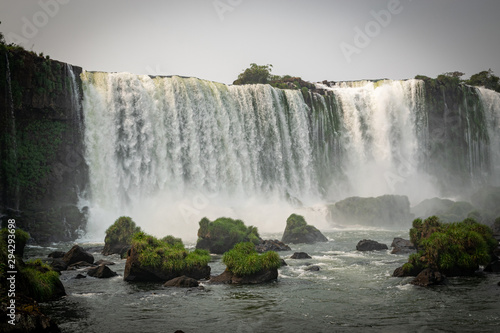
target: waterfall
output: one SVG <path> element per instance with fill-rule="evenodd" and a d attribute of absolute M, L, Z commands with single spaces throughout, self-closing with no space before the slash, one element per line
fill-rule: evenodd
<path fill-rule="evenodd" d="M 267 85 L 230 86 L 194 78 L 140 76 L 125 73 L 82 72 L 86 157 L 90 180 L 90 225 L 101 233 L 120 215 L 130 215 L 150 232 L 178 234 L 187 230 L 192 238 L 198 222 L 204 215 L 212 219 L 225 215 L 242 219 L 267 231 L 282 231 L 288 215 L 297 209 L 296 204 L 314 208 L 299 211 L 306 216 L 312 211 L 321 211 L 317 204 L 339 200 L 349 196 L 376 196 L 386 194 L 405 194 L 415 204 L 424 199 L 440 195 L 435 176 L 449 171 L 444 159 L 455 151 L 449 149 L 450 143 L 437 140 L 443 133 L 446 141 L 451 129 L 459 139 L 468 143 L 458 157 L 465 160 L 470 179 L 485 171 L 490 149 L 498 151 L 500 140 L 498 136 L 499 94 L 481 89 L 468 92 L 458 111 L 465 124 L 457 130 L 447 125 L 447 119 L 458 110 L 449 110 L 444 92 L 440 102 L 428 101 L 424 81 L 418 80 L 341 83 L 331 86 L 316 84 L 325 94 L 307 93 L 296 90 L 280 90 Z M 480 131 L 477 124 L 486 121 L 481 115 L 484 109 L 489 127 L 489 137 Z M 434 127 L 442 122 L 445 132 L 437 132 Z M 493 177 L 498 181 L 498 162 Z"/>
<path fill-rule="evenodd" d="M 489 150 L 491 153 L 489 173 L 487 175 L 487 184 L 494 186 L 500 186 L 500 94 L 492 90 L 481 87 L 478 88 L 483 110 L 484 110 L 485 122 L 489 139 Z"/>

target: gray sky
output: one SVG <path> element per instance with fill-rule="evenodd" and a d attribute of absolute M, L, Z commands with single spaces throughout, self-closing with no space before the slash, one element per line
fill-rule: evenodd
<path fill-rule="evenodd" d="M 466 73 L 466 77 L 489 68 L 500 76 L 500 1 L 496 0 L 330 0 L 160 0 L 142 1 L 120 0 L 0 0 L 0 29 L 10 42 L 14 38 L 24 47 L 90 70 L 151 74 L 192 76 L 230 84 L 251 63 L 274 65 L 273 73 L 295 75 L 309 81 L 387 78 L 396 79 L 411 78 L 418 74 L 434 77 L 444 72 L 459 70 Z"/>

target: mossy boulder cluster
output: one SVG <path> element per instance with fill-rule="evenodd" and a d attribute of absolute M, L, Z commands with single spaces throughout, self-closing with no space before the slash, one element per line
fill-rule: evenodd
<path fill-rule="evenodd" d="M 282 242 L 285 243 L 293 243 L 291 244 L 306 243 L 311 244 L 317 242 L 327 242 L 328 240 L 317 228 L 311 225 L 308 225 L 303 216 L 293 214 L 288 217 L 285 230 L 282 237 Z"/>
<path fill-rule="evenodd" d="M 170 242 L 173 238 L 167 238 L 167 240 L 161 240 L 140 231 L 133 236 L 130 249 L 128 253 L 124 274 L 124 281 L 140 281 L 165 282 L 184 275 L 191 278 L 198 279 L 208 279 L 210 276 L 210 268 L 208 264 L 211 258 L 207 250 L 197 249 L 191 252 L 186 250 L 181 241 Z"/>
<path fill-rule="evenodd" d="M 211 278 L 210 283 L 216 283 L 239 284 L 256 284 L 275 280 L 278 276 L 278 268 L 281 267 L 281 260 L 278 254 L 272 250 L 259 255 L 255 249 L 255 245 L 251 242 L 243 242 L 235 245 L 234 248 L 225 253 L 222 258 L 223 263 L 226 265 L 226 269 L 221 275 Z"/>
<path fill-rule="evenodd" d="M 45 264 L 39 259 L 31 261 L 25 262 L 19 254 L 23 252 L 26 242 L 29 237 L 28 234 L 20 229 L 16 229 L 14 233 L 16 241 L 16 253 L 8 252 L 8 237 L 13 229 L 3 229 L 0 233 L 0 314 L 4 319 L 0 324 L 0 331 L 5 332 L 36 332 L 45 331 L 58 332 L 60 331 L 56 324 L 42 313 L 37 302 L 44 302 L 57 299 L 66 294 L 58 273 Z M 11 254 L 14 255 L 17 274 L 15 274 L 16 282 L 16 292 L 14 298 L 9 298 L 8 293 L 10 280 L 6 279 L 12 275 L 7 273 L 8 269 L 7 266 L 8 260 L 13 260 Z M 12 318 L 9 317 L 9 311 L 7 308 L 10 304 L 10 299 L 15 299 L 15 310 L 16 316 Z M 7 321 L 13 319 L 16 326 L 8 324 Z"/>
<path fill-rule="evenodd" d="M 224 217 L 221 217 L 212 222 L 208 219 L 204 218 L 199 222 L 198 239 L 196 246 L 197 249 L 203 249 L 207 250 L 211 253 L 218 254 L 222 254 L 232 249 L 235 244 L 243 242 L 250 242 L 256 245 L 260 243 L 260 239 L 257 228 L 252 226 L 247 227 L 243 221 Z"/>
<path fill-rule="evenodd" d="M 105 243 L 102 253 L 104 255 L 120 254 L 122 258 L 126 257 L 127 251 L 130 249 L 133 236 L 137 233 L 141 232 L 141 228 L 136 225 L 136 223 L 129 217 L 123 216 L 120 217 L 106 230 Z"/>
<path fill-rule="evenodd" d="M 488 226 L 478 223 L 474 220 L 469 218 L 461 222 L 449 223 L 442 223 L 435 215 L 423 221 L 419 219 L 413 220 L 413 226 L 410 231 L 410 240 L 415 246 L 418 252 L 410 255 L 407 263 L 394 272 L 393 276 L 415 276 L 427 268 L 434 272 L 439 272 L 449 277 L 458 276 L 472 276 L 480 265 L 486 265 L 490 263 L 494 249 L 498 246 L 498 242 L 492 237 L 492 231 Z"/>
<path fill-rule="evenodd" d="M 410 212 L 410 205 L 408 197 L 399 195 L 384 195 L 377 197 L 370 197 L 366 198 L 360 197 L 350 197 L 340 201 L 328 207 L 328 214 L 327 218 L 333 223 L 337 224 L 348 225 L 357 224 L 369 226 L 384 226 L 388 227 L 401 226 L 411 220 L 413 217 Z"/>

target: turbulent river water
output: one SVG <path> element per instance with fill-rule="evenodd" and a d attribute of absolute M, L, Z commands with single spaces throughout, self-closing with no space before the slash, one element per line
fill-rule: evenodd
<path fill-rule="evenodd" d="M 500 325 L 500 276 L 495 274 L 466 278 L 451 278 L 446 285 L 429 288 L 416 287 L 408 283 L 412 279 L 391 277 L 393 270 L 407 261 L 407 255 L 390 254 L 390 251 L 360 252 L 354 248 L 360 239 L 372 239 L 390 245 L 394 237 L 408 237 L 408 231 L 337 229 L 323 232 L 330 240 L 325 243 L 291 245 L 292 251 L 278 252 L 288 265 L 280 269 L 278 280 L 272 283 L 253 286 L 214 285 L 202 283 L 203 289 L 188 289 L 168 288 L 152 283 L 131 283 L 123 281 L 124 261 L 117 256 L 103 257 L 117 263 L 109 267 L 118 273 L 117 277 L 106 279 L 91 278 L 75 279 L 76 275 L 85 271 L 64 271 L 61 277 L 68 295 L 60 300 L 42 304 L 45 312 L 57 322 L 63 332 L 174 332 L 178 330 L 189 332 L 418 332 L 497 332 Z M 68 250 L 73 244 L 60 244 L 51 248 L 28 248 L 28 257 L 44 257 L 55 249 Z M 211 264 L 212 275 L 222 273 L 225 267 L 218 256 L 213 256 Z M 296 251 L 306 251 L 313 259 L 297 260 L 288 258 Z M 318 265 L 321 271 L 313 272 L 303 270 L 310 264 Z M 266 234 L 264 238 L 280 238 L 282 234 Z M 96 260 L 103 258 L 99 253 L 94 252 Z M 103 246 L 86 243 L 84 247 Z"/>

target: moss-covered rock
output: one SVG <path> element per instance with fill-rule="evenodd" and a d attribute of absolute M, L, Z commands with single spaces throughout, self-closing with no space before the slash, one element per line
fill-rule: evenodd
<path fill-rule="evenodd" d="M 307 243 L 311 244 L 317 242 L 327 242 L 328 240 L 317 228 L 311 225 L 308 225 L 303 216 L 292 214 L 288 217 L 285 230 L 282 237 L 282 242 L 295 244 L 300 243 Z"/>
<path fill-rule="evenodd" d="M 230 250 L 235 244 L 243 242 L 251 242 L 256 245 L 260 243 L 260 239 L 257 228 L 252 226 L 247 227 L 243 221 L 222 217 L 212 222 L 206 218 L 203 218 L 199 223 L 200 227 L 198 231 L 198 240 L 196 246 L 197 249 L 204 249 L 216 254 L 222 254 Z"/>
<path fill-rule="evenodd" d="M 372 226 L 400 227 L 412 219 L 408 197 L 399 195 L 385 195 L 377 197 L 370 197 L 366 198 L 358 197 L 350 197 L 329 206 L 328 216 L 327 217 L 332 223 L 346 225 L 358 224 Z"/>
<path fill-rule="evenodd" d="M 480 224 L 472 219 L 466 219 L 462 222 L 450 223 L 441 223 L 437 217 L 433 216 L 425 220 L 417 219 L 413 220 L 413 227 L 410 231 L 410 240 L 416 247 L 418 252 L 409 256 L 408 262 L 402 267 L 400 276 L 417 274 L 424 269 L 429 268 L 434 271 L 438 271 L 448 276 L 471 276 L 479 267 L 479 265 L 485 265 L 490 262 L 492 254 L 498 243 L 492 236 L 492 231 L 488 226 Z"/>
<path fill-rule="evenodd" d="M 210 278 L 210 268 L 208 265 L 210 258 L 208 251 L 199 249 L 191 252 L 185 249 L 183 244 L 178 242 L 174 244 L 160 240 L 142 232 L 135 234 L 132 240 L 132 245 L 128 253 L 124 274 L 124 281 L 140 281 L 165 282 L 177 277 L 184 275 L 196 279 Z"/>
<path fill-rule="evenodd" d="M 127 252 L 130 248 L 133 235 L 141 231 L 141 230 L 130 217 L 124 216 L 120 217 L 106 230 L 105 243 L 102 253 L 103 255 L 120 254 L 122 258 L 126 257 Z"/>
<path fill-rule="evenodd" d="M 231 250 L 223 254 L 222 262 L 227 266 L 225 272 L 216 277 L 212 277 L 210 281 L 212 283 L 245 284 L 256 284 L 271 281 L 276 279 L 278 275 L 277 269 L 282 265 L 279 255 L 273 251 L 269 251 L 262 254 L 258 254 L 253 243 L 249 242 L 237 243 Z"/>
<path fill-rule="evenodd" d="M 56 299 L 66 294 L 64 288 L 59 278 L 59 274 L 43 263 L 39 259 L 25 263 L 19 254 L 23 252 L 27 233 L 19 229 L 14 232 L 16 239 L 16 249 L 19 252 L 10 251 L 8 239 L 6 235 L 11 234 L 5 229 L 1 231 L 0 244 L 0 313 L 6 320 L 2 320 L 0 324 L 0 331 L 5 332 L 61 332 L 56 324 L 42 313 L 37 302 L 43 302 Z M 15 277 L 16 284 L 15 295 L 8 296 L 10 287 L 8 278 L 13 275 L 6 272 L 10 270 L 17 270 Z M 11 300 L 15 300 L 15 316 L 10 317 L 11 313 L 7 307 L 11 305 Z M 8 324 L 7 320 L 14 320 L 15 326 Z M 14 268 L 7 265 L 14 264 Z"/>

